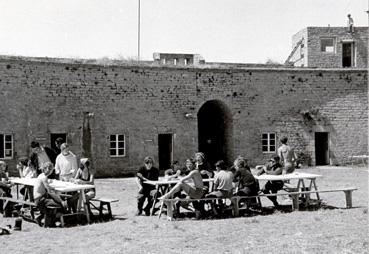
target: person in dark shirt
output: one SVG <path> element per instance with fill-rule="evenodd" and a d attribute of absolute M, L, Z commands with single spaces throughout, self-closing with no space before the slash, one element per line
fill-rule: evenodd
<path fill-rule="evenodd" d="M 237 190 L 236 195 L 241 196 L 250 196 L 257 195 L 257 194 L 259 190 L 259 186 L 258 182 L 254 177 L 252 174 L 250 169 L 247 164 L 246 160 L 242 157 L 238 157 L 234 162 L 234 169 L 235 167 L 234 181 L 236 184 L 236 188 Z"/>
<path fill-rule="evenodd" d="M 256 174 L 259 175 L 266 173 L 264 174 L 275 175 L 281 175 L 283 170 L 283 168 L 281 164 L 280 163 L 280 157 L 278 156 L 273 156 L 265 166 L 258 167 L 256 168 L 260 171 Z M 264 194 L 276 193 L 283 188 L 284 184 L 284 182 L 279 180 L 275 181 L 269 181 L 267 182 L 262 190 Z M 274 203 L 272 204 L 276 207 L 274 208 L 279 208 L 279 205 L 277 201 L 277 197 L 275 196 L 270 196 L 272 197 L 267 197 Z"/>
<path fill-rule="evenodd" d="M 54 151 L 50 148 L 45 146 L 41 146 L 38 142 L 34 141 L 32 141 L 30 146 L 32 151 L 31 155 L 30 156 L 30 165 L 36 170 L 37 174 L 38 175 L 42 173 L 41 170 L 41 165 L 42 165 L 47 162 L 51 162 L 54 166 L 55 165 L 56 157 L 57 156 Z M 54 170 L 52 174 L 49 178 L 49 179 L 53 179 L 58 178 L 56 177 Z"/>
<path fill-rule="evenodd" d="M 137 199 L 137 209 L 138 209 L 136 214 L 137 216 L 142 214 L 143 210 L 147 216 L 150 215 L 150 210 L 152 206 L 154 199 L 156 195 L 156 190 L 154 186 L 149 184 L 145 183 L 145 181 L 150 180 L 157 181 L 159 177 L 159 170 L 155 167 L 153 167 L 154 162 L 153 158 L 148 156 L 144 160 L 144 166 L 140 167 L 136 175 L 137 177 L 137 181 L 139 188 Z M 144 203 L 147 198 L 147 203 L 144 209 L 143 207 Z"/>

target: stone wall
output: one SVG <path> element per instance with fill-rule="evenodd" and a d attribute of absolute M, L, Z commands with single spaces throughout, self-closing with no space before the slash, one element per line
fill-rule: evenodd
<path fill-rule="evenodd" d="M 326 131 L 330 133 L 330 156 L 332 165 L 346 163 L 350 154 L 367 154 L 367 114 L 368 110 L 367 89 L 367 70 L 325 69 L 219 68 L 127 66 L 107 66 L 75 64 L 7 58 L 0 60 L 0 91 L 1 111 L 0 133 L 12 133 L 14 137 L 14 159 L 8 160 L 11 170 L 15 170 L 15 159 L 29 154 L 29 143 L 35 139 L 50 146 L 50 133 L 68 133 L 67 139 L 72 151 L 80 157 L 85 146 L 82 141 L 86 116 L 92 113 L 89 121 L 92 161 L 98 176 L 121 176 L 135 171 L 145 156 L 152 155 L 157 161 L 158 155 L 158 133 L 174 133 L 174 159 L 183 161 L 198 150 L 197 113 L 203 104 L 210 100 L 219 100 L 228 107 L 233 123 L 233 155 L 245 155 L 253 165 L 262 163 L 273 154 L 263 153 L 261 149 L 261 133 L 266 132 L 275 132 L 277 136 L 288 135 L 290 144 L 304 157 L 307 164 L 315 164 L 314 132 L 319 131 Z M 126 134 L 126 156 L 118 158 L 109 157 L 109 134 Z"/>

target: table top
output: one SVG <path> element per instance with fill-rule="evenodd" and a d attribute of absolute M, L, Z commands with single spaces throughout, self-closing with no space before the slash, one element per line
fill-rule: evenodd
<path fill-rule="evenodd" d="M 278 175 L 270 175 L 264 174 L 259 176 L 255 176 L 256 179 L 261 180 L 266 180 L 271 181 L 276 180 L 280 180 L 285 181 L 283 180 L 302 179 L 315 179 L 323 176 L 321 175 L 314 174 L 308 173 L 298 172 L 294 172 L 290 174 Z"/>
<path fill-rule="evenodd" d="M 68 192 L 81 190 L 86 189 L 90 189 L 95 187 L 94 185 L 86 184 L 76 184 L 71 182 L 67 182 L 56 180 L 51 180 L 50 178 L 49 183 L 50 187 L 51 187 L 57 191 L 64 192 Z M 37 179 L 38 178 L 9 178 L 10 182 L 16 184 L 20 185 L 35 186 Z"/>
<path fill-rule="evenodd" d="M 174 184 L 178 183 L 181 179 L 182 178 L 171 179 L 169 180 L 164 177 L 160 177 L 159 180 L 155 181 L 152 180 L 144 181 L 144 183 L 152 185 L 167 185 Z M 203 179 L 203 182 L 213 182 L 214 180 L 214 178 L 209 178 L 207 179 Z M 192 182 L 192 180 L 190 179 L 185 182 Z"/>

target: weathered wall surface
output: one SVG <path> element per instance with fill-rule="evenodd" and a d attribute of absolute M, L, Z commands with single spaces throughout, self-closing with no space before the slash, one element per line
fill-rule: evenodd
<path fill-rule="evenodd" d="M 308 38 L 307 45 L 309 53 L 308 58 L 308 62 L 307 66 L 315 67 L 328 68 L 338 68 L 342 67 L 342 41 L 353 41 L 355 45 L 356 65 L 353 67 L 362 68 L 367 68 L 368 64 L 368 27 L 354 27 L 354 33 L 349 33 L 345 27 L 308 27 Z M 335 45 L 336 49 L 334 53 L 326 52 L 321 52 L 320 45 L 320 38 L 335 38 Z"/>
<path fill-rule="evenodd" d="M 1 59 L 0 64 L 0 99 L 1 103 L 0 120 L 0 133 L 13 133 L 15 158 L 8 161 L 12 169 L 16 159 L 29 154 L 29 144 L 34 138 L 50 146 L 50 133 L 68 133 L 67 139 L 74 153 L 81 157 L 84 117 L 88 111 L 95 114 L 90 120 L 92 162 L 99 176 L 119 176 L 133 171 L 142 163 L 142 159 L 148 155 L 158 156 L 158 142 L 157 137 L 159 133 L 174 133 L 174 159 L 182 161 L 198 150 L 197 113 L 206 100 L 220 100 L 229 107 L 233 120 L 233 155 L 245 155 L 253 165 L 262 163 L 272 154 L 263 154 L 261 148 L 261 132 L 276 132 L 278 137 L 286 134 L 289 138 L 289 143 L 306 158 L 306 162 L 314 164 L 314 131 L 326 131 L 330 133 L 330 150 L 331 164 L 343 164 L 351 154 L 365 154 L 367 150 L 367 114 L 368 110 L 367 89 L 367 74 L 365 70 L 273 69 L 223 69 L 152 67 L 138 66 L 109 66 L 66 64 L 51 62 L 36 62 L 21 60 Z M 122 158 L 110 158 L 109 153 L 109 134 L 126 134 L 126 156 Z M 189 112 L 193 117 L 185 117 Z"/>

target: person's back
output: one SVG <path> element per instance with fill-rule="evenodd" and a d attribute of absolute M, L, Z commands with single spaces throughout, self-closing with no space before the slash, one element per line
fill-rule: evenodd
<path fill-rule="evenodd" d="M 284 136 L 281 140 L 282 145 L 278 148 L 278 155 L 280 158 L 283 164 L 284 168 L 284 174 L 291 173 L 295 170 L 295 165 L 294 165 L 296 160 L 294 150 L 288 145 L 287 144 L 287 140 L 289 140 L 285 137 Z"/>
<path fill-rule="evenodd" d="M 214 187 L 218 190 L 231 191 L 233 188 L 233 183 L 232 185 L 233 179 L 233 173 L 230 171 L 221 170 L 216 176 L 214 182 Z"/>
<path fill-rule="evenodd" d="M 234 177 L 238 184 L 238 188 L 243 188 L 249 186 L 253 186 L 251 185 L 255 184 L 256 180 L 249 169 L 242 167 L 243 168 L 238 168 L 235 173 Z"/>

